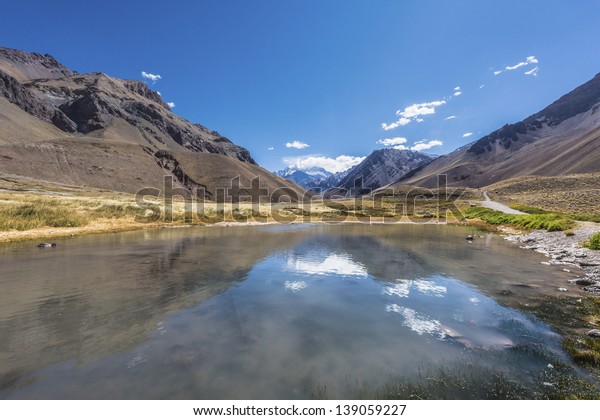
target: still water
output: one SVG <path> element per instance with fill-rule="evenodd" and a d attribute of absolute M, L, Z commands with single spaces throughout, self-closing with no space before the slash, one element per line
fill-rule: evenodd
<path fill-rule="evenodd" d="M 321 397 L 350 398 L 360 396 L 360 389 L 375 389 L 398 380 L 409 381 L 439 367 L 477 366 L 471 375 L 487 375 L 491 370 L 528 387 L 537 387 L 550 360 L 569 361 L 560 346 L 560 336 L 540 321 L 516 310 L 506 296 L 521 300 L 553 292 L 576 274 L 541 264 L 542 255 L 525 251 L 495 235 L 482 234 L 471 244 L 463 238 L 474 231 L 452 226 L 370 225 L 305 226 L 217 227 L 160 230 L 84 237 L 58 241 L 58 248 L 40 249 L 30 242 L 0 246 L 0 398 L 92 398 L 280 399 Z"/>

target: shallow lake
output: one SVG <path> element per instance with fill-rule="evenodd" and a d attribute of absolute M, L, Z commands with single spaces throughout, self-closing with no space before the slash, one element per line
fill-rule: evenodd
<path fill-rule="evenodd" d="M 400 384 L 398 389 L 418 388 L 426 397 L 462 397 L 466 394 L 435 394 L 444 379 L 465 381 L 464 388 L 492 386 L 492 394 L 477 394 L 472 397 L 503 397 L 502 388 L 494 395 L 493 387 L 511 384 L 541 393 L 548 384 L 550 363 L 570 363 L 554 330 L 532 316 L 516 310 L 515 302 L 554 293 L 576 274 L 541 264 L 543 255 L 521 249 L 498 236 L 460 227 L 425 225 L 275 225 L 266 226 L 165 229 L 57 240 L 57 248 L 39 249 L 31 242 L 0 245 L 0 398 L 89 399 L 111 398 L 264 399 L 379 397 L 381 390 Z M 479 235 L 471 244 L 464 239 L 469 232 Z"/>

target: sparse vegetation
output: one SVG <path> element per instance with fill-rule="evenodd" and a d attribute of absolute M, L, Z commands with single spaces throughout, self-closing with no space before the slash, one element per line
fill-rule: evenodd
<path fill-rule="evenodd" d="M 590 237 L 586 243 L 585 244 L 586 247 L 593 250 L 600 250 L 600 232 L 599 232 Z"/>
<path fill-rule="evenodd" d="M 574 216 L 575 220 L 600 222 L 600 212 L 598 206 L 600 199 L 600 173 L 590 173 L 551 177 L 533 176 L 528 176 L 502 181 L 486 187 L 487 192 L 498 201 L 508 203 L 514 208 L 531 214 L 540 212 L 555 213 L 566 213 Z"/>

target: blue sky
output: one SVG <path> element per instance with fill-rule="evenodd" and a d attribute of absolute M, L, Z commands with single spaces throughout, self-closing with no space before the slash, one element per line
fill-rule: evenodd
<path fill-rule="evenodd" d="M 546 1 L 411 1 L 391 0 L 361 1 L 339 0 L 213 0 L 209 1 L 143 2 L 7 1 L 3 6 L 0 45 L 50 54 L 79 72 L 101 71 L 116 77 L 142 80 L 141 71 L 162 76 L 157 82 L 147 81 L 168 102 L 175 102 L 174 113 L 218 131 L 249 150 L 258 162 L 270 170 L 280 169 L 290 162 L 322 164 L 338 171 L 375 149 L 390 146 L 417 148 L 436 154 L 446 153 L 507 123 L 518 121 L 542 108 L 600 72 L 600 25 L 600 2 Z M 397 128 L 385 130 L 381 125 L 397 122 Z M 310 145 L 300 149 L 289 146 Z"/>

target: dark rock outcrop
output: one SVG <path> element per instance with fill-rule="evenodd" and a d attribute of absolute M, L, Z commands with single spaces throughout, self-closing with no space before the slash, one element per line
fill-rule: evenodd
<path fill-rule="evenodd" d="M 8 101 L 17 106 L 29 114 L 44 121 L 51 123 L 60 129 L 67 132 L 76 132 L 77 125 L 72 121 L 61 111 L 47 104 L 23 85 L 16 79 L 11 76 L 0 71 L 0 96 L 5 97 Z"/>

